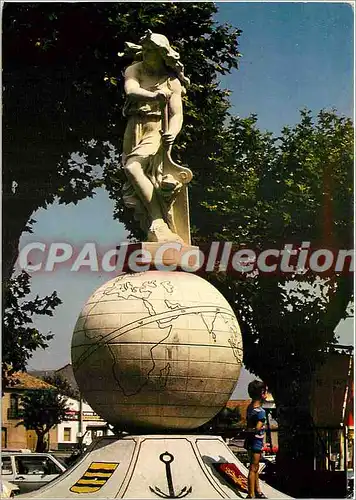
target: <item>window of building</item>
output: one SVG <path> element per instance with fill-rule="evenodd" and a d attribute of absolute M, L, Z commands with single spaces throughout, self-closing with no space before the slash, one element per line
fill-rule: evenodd
<path fill-rule="evenodd" d="M 19 418 L 19 395 L 17 394 L 11 394 L 10 397 L 10 405 L 7 412 L 9 414 L 7 415 L 9 419 L 14 419 Z"/>
<path fill-rule="evenodd" d="M 71 428 L 69 427 L 64 427 L 64 433 L 63 440 L 66 441 L 71 441 Z"/>
<path fill-rule="evenodd" d="M 88 425 L 87 430 L 87 432 L 90 433 L 90 436 L 92 440 L 106 435 L 106 428 L 102 427 L 94 426 L 96 427 L 89 427 Z"/>
<path fill-rule="evenodd" d="M 10 397 L 10 408 L 15 411 L 18 411 L 19 407 L 19 398 L 18 394 L 11 394 Z"/>

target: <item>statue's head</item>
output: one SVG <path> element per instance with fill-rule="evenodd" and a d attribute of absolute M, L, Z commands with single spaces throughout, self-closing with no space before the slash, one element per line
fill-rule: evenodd
<path fill-rule="evenodd" d="M 144 36 L 140 40 L 140 45 L 137 45 L 126 43 L 129 49 L 133 50 L 136 54 L 136 59 L 143 59 L 145 63 L 151 66 L 155 66 L 158 63 L 163 62 L 167 69 L 176 75 L 183 85 L 183 86 L 189 84 L 189 79 L 184 74 L 184 69 L 183 65 L 180 61 L 180 56 L 178 52 L 172 48 L 166 36 L 152 32 L 151 30 L 147 30 Z"/>
<path fill-rule="evenodd" d="M 169 67 L 173 67 L 180 58 L 179 53 L 172 49 L 168 40 L 164 35 L 158 34 L 148 30 L 145 34 L 140 40 L 142 48 L 143 59 L 148 61 L 153 60 L 158 58 L 156 57 L 161 57 L 166 65 Z"/>

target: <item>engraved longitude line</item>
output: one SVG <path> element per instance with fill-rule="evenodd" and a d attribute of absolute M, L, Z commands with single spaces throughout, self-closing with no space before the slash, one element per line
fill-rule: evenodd
<path fill-rule="evenodd" d="M 109 345 L 109 341 L 103 342 L 102 343 L 102 339 L 99 341 L 94 345 L 90 345 L 88 349 L 80 356 L 76 364 L 77 368 L 93 354 L 96 350 L 105 345 Z M 119 337 L 134 330 L 138 327 L 135 325 L 131 327 L 133 328 L 128 329 L 125 331 L 117 335 L 113 340 L 115 340 Z M 74 348 L 86 346 L 88 344 L 80 344 L 76 346 L 74 346 Z M 153 320 L 149 322 L 146 322 L 146 325 L 157 321 Z M 242 348 L 236 347 L 236 349 L 242 350 Z M 175 314 L 172 318 L 176 318 Z M 219 347 L 226 347 L 224 346 L 216 346 Z M 199 313 L 195 313 L 193 314 L 197 314 Z M 110 332 L 110 334 L 112 333 L 114 332 Z M 189 313 L 192 314 L 194 313 Z M 128 342 L 131 343 L 133 342 Z"/>
<path fill-rule="evenodd" d="M 88 349 L 84 352 L 82 354 L 78 359 L 76 364 L 78 367 L 94 352 L 102 345 L 104 345 L 108 343 L 110 339 L 103 343 L 104 339 L 107 339 L 111 335 L 121 330 L 125 330 L 116 335 L 113 340 L 135 329 L 139 326 L 143 326 L 142 325 L 144 321 L 146 325 L 157 321 L 157 316 L 150 315 L 143 318 L 136 320 L 118 328 L 110 331 L 109 333 L 105 335 L 94 345 L 89 345 Z M 82 362 L 81 358 L 86 355 L 89 351 L 93 351 L 88 354 Z M 74 347 L 80 347 L 79 345 Z M 165 312 L 161 314 L 166 314 Z"/>
<path fill-rule="evenodd" d="M 103 296 L 113 295 L 115 293 L 110 293 L 111 290 L 114 289 L 117 283 L 117 282 L 122 281 L 123 277 L 124 276 L 118 276 L 110 286 L 107 290 L 106 288 L 103 293 Z M 102 296 L 101 298 L 96 300 L 93 304 L 92 306 L 87 313 L 83 324 L 83 330 L 85 326 L 89 315 L 92 311 L 101 301 Z"/>
<path fill-rule="evenodd" d="M 120 290 L 115 289 L 117 284 L 124 279 L 128 275 L 124 274 L 125 275 L 118 276 L 113 282 L 110 286 L 103 291 L 103 296 L 119 295 Z M 85 320 L 83 324 L 83 329 L 85 326 L 89 315 L 92 311 L 98 304 L 103 302 L 101 298 L 95 301 L 90 309 L 86 315 Z M 149 286 L 153 288 L 157 287 L 155 280 L 142 283 L 142 287 L 146 287 Z M 140 276 L 145 273 L 137 273 L 136 276 Z M 129 283 L 124 283 L 124 285 L 131 284 L 131 282 L 127 282 Z M 128 298 L 122 297 L 126 300 Z M 107 302 L 111 302 L 110 300 Z M 140 297 L 137 298 L 141 299 Z"/>
<path fill-rule="evenodd" d="M 145 381 L 141 384 L 137 390 L 131 393 L 126 393 L 119 380 L 116 375 L 114 368 L 117 361 L 109 343 L 108 345 L 110 353 L 113 358 L 113 363 L 112 368 L 113 376 L 117 383 L 120 388 L 125 396 L 133 396 L 137 394 L 141 391 L 144 386 L 148 384 L 150 375 L 154 370 L 156 366 L 155 360 L 153 356 L 153 349 L 155 348 L 165 340 L 168 338 L 171 333 L 173 326 L 171 325 L 162 327 L 158 324 L 159 329 L 164 329 L 169 328 L 168 334 L 150 348 L 150 355 L 152 362 L 152 368 L 148 372 Z"/>
<path fill-rule="evenodd" d="M 231 336 L 228 340 L 228 341 L 230 345 L 234 356 L 238 363 L 242 363 L 242 355 L 237 351 L 242 351 L 243 349 L 238 345 L 236 341 L 237 335 L 237 330 L 235 329 L 230 325 L 230 328 Z M 220 314 L 227 325 L 229 322 L 230 317 L 228 315 L 228 319 L 225 319 L 224 316 L 224 312 Z M 241 337 L 240 340 L 239 344 L 241 345 Z"/>
<path fill-rule="evenodd" d="M 141 391 L 144 386 L 148 383 L 150 375 L 154 370 L 156 366 L 155 360 L 153 356 L 153 349 L 170 336 L 173 326 L 169 324 L 168 328 L 169 328 L 168 334 L 159 342 L 150 348 L 150 355 L 152 363 L 152 367 L 147 374 L 146 378 L 144 382 L 134 393 L 130 394 L 126 393 L 119 380 L 116 376 L 115 370 L 114 368 L 117 361 L 112 349 L 109 345 L 109 350 L 111 355 L 113 359 L 113 364 L 112 368 L 113 376 L 125 396 L 131 396 L 136 394 Z M 160 326 L 160 320 L 157 320 L 157 313 L 153 316 L 156 318 L 155 321 L 160 329 L 166 329 L 168 326 Z M 147 307 L 145 298 L 143 300 L 144 304 L 150 314 L 150 309 Z M 154 307 L 149 303 L 154 313 L 155 313 Z"/>
<path fill-rule="evenodd" d="M 150 324 L 154 322 L 158 322 L 162 319 L 175 319 L 180 316 L 191 314 L 200 314 L 202 307 L 210 308 L 206 312 L 216 312 L 216 308 L 210 310 L 211 306 L 192 306 L 188 307 L 184 307 L 182 310 L 169 311 L 159 314 L 153 318 L 152 316 L 147 316 L 139 320 L 134 321 L 111 331 L 100 339 L 96 344 L 89 346 L 87 350 L 82 353 L 79 357 L 76 363 L 77 368 L 100 347 L 107 344 L 110 340 L 114 340 L 123 335 L 141 326 Z M 116 333 L 118 334 L 112 338 L 107 338 Z M 233 318 L 233 315 L 227 310 L 225 314 L 230 314 Z M 73 345 L 73 349 L 77 347 Z M 197 312 L 193 310 L 198 309 Z"/>

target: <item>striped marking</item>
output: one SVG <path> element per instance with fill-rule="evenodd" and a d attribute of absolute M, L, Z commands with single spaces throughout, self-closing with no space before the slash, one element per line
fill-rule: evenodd
<path fill-rule="evenodd" d="M 108 478 L 113 474 L 110 472 L 88 472 L 88 470 L 85 474 L 85 477 L 89 477 L 87 478 L 93 477 Z"/>
<path fill-rule="evenodd" d="M 71 492 L 78 493 L 92 493 L 96 492 L 101 489 L 112 475 L 120 463 L 102 462 L 92 462 L 86 471 L 83 475 L 70 489 Z"/>

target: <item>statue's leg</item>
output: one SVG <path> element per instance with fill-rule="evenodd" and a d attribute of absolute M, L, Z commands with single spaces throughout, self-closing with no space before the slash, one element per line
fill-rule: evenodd
<path fill-rule="evenodd" d="M 150 160 L 144 158 L 135 156 L 128 159 L 124 165 L 124 169 L 136 193 L 146 208 L 151 222 L 150 228 L 147 236 L 149 241 L 181 241 L 181 238 L 170 230 L 166 222 L 164 221 L 163 212 L 154 187 L 151 181 L 144 173 L 145 163 Z"/>
<path fill-rule="evenodd" d="M 146 208 L 151 219 L 154 221 L 158 219 L 163 219 L 162 210 L 153 185 L 149 178 L 144 174 L 144 167 L 148 159 L 135 156 L 128 159 L 124 167 L 127 176 L 131 182 L 134 189 L 137 195 L 143 203 Z"/>

